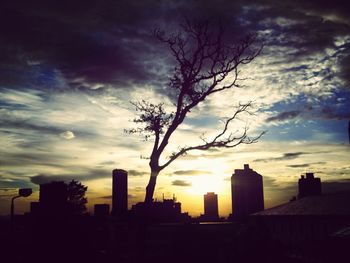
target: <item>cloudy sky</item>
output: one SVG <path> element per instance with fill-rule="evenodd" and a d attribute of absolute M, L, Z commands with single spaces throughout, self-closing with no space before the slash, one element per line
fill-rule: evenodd
<path fill-rule="evenodd" d="M 146 158 L 150 153 L 152 142 L 145 142 L 141 136 L 125 134 L 124 129 L 134 128 L 135 109 L 130 102 L 143 99 L 172 105 L 166 83 L 175 65 L 168 49 L 151 36 L 155 27 L 175 33 L 182 18 L 218 20 L 224 22 L 227 34 L 233 39 L 238 39 L 249 33 L 257 34 L 257 44 L 264 46 L 262 53 L 251 63 L 240 68 L 244 87 L 215 95 L 192 112 L 171 141 L 171 148 L 194 145 L 203 132 L 210 138 L 222 126 L 222 119 L 230 115 L 239 102 L 254 101 L 255 116 L 244 116 L 231 127 L 234 131 L 247 124 L 252 135 L 267 131 L 257 144 L 243 145 L 233 149 L 215 149 L 204 152 L 192 152 L 174 162 L 162 172 L 158 179 L 155 197 L 160 199 L 163 193 L 168 199 L 175 193 L 184 210 L 195 216 L 203 212 L 203 193 L 213 191 L 219 194 L 219 212 L 223 217 L 231 213 L 230 177 L 235 169 L 241 169 L 245 163 L 264 176 L 265 206 L 269 207 L 289 200 L 296 192 L 297 179 L 302 173 L 313 172 L 323 180 L 323 191 L 337 191 L 350 188 L 350 152 L 348 130 L 350 115 L 350 8 L 346 1 L 334 0 L 288 1 L 184 1 L 106 1 L 21 1 L 2 1 L 0 11 L 0 139 L 0 215 L 8 214 L 9 201 L 19 187 L 31 187 L 36 191 L 30 198 L 18 200 L 17 213 L 28 211 L 30 201 L 38 200 L 38 184 L 54 180 L 70 180 L 74 178 L 87 185 L 89 206 L 98 203 L 111 203 L 111 169 L 120 168 L 129 171 L 129 205 L 142 200 L 150 172 Z"/>

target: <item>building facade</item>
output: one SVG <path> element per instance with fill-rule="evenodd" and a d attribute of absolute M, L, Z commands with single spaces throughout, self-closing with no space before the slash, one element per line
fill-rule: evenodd
<path fill-rule="evenodd" d="M 208 193 L 204 195 L 204 213 L 203 218 L 207 219 L 205 220 L 213 221 L 218 220 L 219 216 L 218 209 L 218 195 L 213 192 L 208 192 Z"/>
<path fill-rule="evenodd" d="M 39 198 L 39 202 L 32 202 L 30 210 L 32 214 L 39 215 L 50 215 L 55 216 L 64 215 L 69 213 L 68 194 L 68 185 L 61 181 L 53 181 L 53 182 L 42 184 L 40 184 Z"/>
<path fill-rule="evenodd" d="M 248 215 L 264 210 L 263 180 L 262 176 L 250 168 L 248 164 L 244 164 L 244 169 L 235 169 L 234 173 L 231 178 L 232 209 L 232 214 L 233 218 L 239 219 L 246 218 Z"/>
<path fill-rule="evenodd" d="M 128 208 L 128 175 L 126 171 L 121 169 L 114 169 L 112 175 L 112 181 L 113 179 L 112 186 L 112 215 L 118 216 L 122 216 L 126 214 L 127 214 Z"/>
<path fill-rule="evenodd" d="M 320 178 L 315 178 L 313 173 L 306 173 L 306 178 L 303 174 L 301 177 L 298 182 L 298 190 L 299 190 L 298 194 L 298 198 L 302 198 L 307 196 L 320 195 L 322 194 L 321 187 L 321 182 Z"/>
<path fill-rule="evenodd" d="M 144 202 L 140 202 L 132 206 L 131 211 L 132 216 L 133 214 L 134 219 L 139 220 L 143 222 L 172 223 L 179 222 L 189 222 L 190 218 L 187 213 L 181 213 L 181 203 L 177 201 L 175 197 L 172 199 L 163 199 L 163 202 L 157 201 L 153 201 L 150 205 Z"/>

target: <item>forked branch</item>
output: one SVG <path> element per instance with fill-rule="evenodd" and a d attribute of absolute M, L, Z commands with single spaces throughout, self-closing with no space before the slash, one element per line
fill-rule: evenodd
<path fill-rule="evenodd" d="M 154 36 L 161 42 L 168 47 L 176 65 L 167 87 L 174 91 L 175 97 L 174 104 L 175 108 L 174 112 L 167 113 L 164 108 L 164 104 L 154 104 L 144 101 L 133 103 L 140 116 L 133 121 L 142 126 L 128 131 L 130 133 L 141 132 L 147 140 L 150 136 L 154 136 L 154 144 L 149 160 L 151 171 L 150 179 L 146 191 L 145 202 L 152 202 L 157 177 L 159 172 L 179 157 L 192 150 L 207 150 L 211 148 L 231 148 L 241 144 L 249 144 L 257 142 L 264 132 L 255 137 L 248 137 L 248 127 L 243 128 L 241 133 L 229 133 L 229 125 L 242 113 L 250 114 L 249 109 L 252 103 L 241 104 L 230 118 L 226 119 L 223 127 L 213 139 L 201 138 L 203 143 L 196 146 L 183 147 L 171 155 L 163 165 L 158 164 L 173 134 L 184 121 L 189 113 L 213 94 L 223 91 L 240 87 L 240 66 L 250 63 L 260 54 L 262 47 L 255 47 L 255 36 L 250 34 L 238 41 L 230 35 L 227 39 L 222 25 L 216 27 L 206 21 L 202 22 L 185 20 L 180 26 L 181 32 L 169 34 L 159 30 L 154 30 Z"/>
<path fill-rule="evenodd" d="M 182 147 L 179 151 L 172 154 L 166 162 L 162 165 L 160 167 L 161 170 L 165 168 L 179 157 L 184 155 L 188 152 L 194 150 L 207 150 L 211 148 L 232 148 L 237 146 L 241 144 L 249 144 L 256 143 L 261 137 L 266 132 L 262 132 L 258 135 L 254 137 L 249 137 L 247 133 L 249 128 L 246 125 L 245 127 L 240 135 L 237 136 L 233 133 L 227 134 L 228 129 L 231 122 L 236 119 L 238 115 L 244 112 L 253 115 L 247 108 L 251 107 L 251 102 L 244 104 L 240 104 L 237 109 L 232 116 L 225 121 L 224 126 L 221 132 L 214 137 L 213 139 L 209 141 L 201 136 L 201 139 L 204 143 L 196 146 Z"/>

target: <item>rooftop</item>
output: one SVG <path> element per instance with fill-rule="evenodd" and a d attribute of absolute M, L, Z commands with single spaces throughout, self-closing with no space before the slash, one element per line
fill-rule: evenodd
<path fill-rule="evenodd" d="M 278 215 L 339 215 L 345 215 L 350 216 L 350 191 L 345 191 L 337 193 L 326 194 L 315 196 L 310 196 L 306 197 L 287 203 L 253 214 L 255 216 Z"/>

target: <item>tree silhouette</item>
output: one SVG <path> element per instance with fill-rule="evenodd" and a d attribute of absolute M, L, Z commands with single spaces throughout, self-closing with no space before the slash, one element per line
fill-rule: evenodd
<path fill-rule="evenodd" d="M 74 180 L 73 180 L 68 184 L 67 191 L 68 195 L 68 199 L 67 200 L 70 206 L 71 211 L 73 214 L 80 215 L 84 213 L 87 209 L 86 207 L 87 199 L 85 196 L 88 187 L 83 185 L 82 183 Z"/>
<path fill-rule="evenodd" d="M 140 115 L 133 121 L 141 126 L 135 129 L 126 130 L 130 133 L 140 133 L 144 135 L 146 140 L 154 138 L 153 148 L 149 158 L 149 164 L 151 171 L 149 182 L 146 189 L 145 203 L 152 203 L 157 177 L 161 171 L 179 157 L 193 150 L 207 150 L 214 147 L 232 148 L 240 144 L 250 144 L 256 142 L 261 137 L 263 133 L 253 138 L 248 136 L 246 126 L 239 135 L 229 132 L 229 124 L 239 115 L 245 112 L 252 114 L 249 110 L 252 102 L 240 103 L 229 118 L 225 120 L 221 131 L 214 137 L 210 139 L 201 137 L 203 143 L 193 146 L 183 146 L 169 156 L 164 163 L 160 165 L 160 158 L 169 143 L 171 137 L 190 111 L 212 94 L 226 90 L 241 87 L 238 83 L 239 66 L 250 63 L 260 52 L 262 47 L 254 48 L 255 35 L 248 35 L 236 44 L 230 44 L 225 40 L 223 27 L 219 26 L 213 29 L 208 22 L 193 22 L 186 19 L 180 26 L 181 32 L 169 35 L 160 30 L 155 30 L 154 34 L 157 39 L 168 47 L 177 64 L 167 87 L 176 94 L 174 105 L 177 109 L 169 113 L 165 111 L 164 103 L 154 104 L 144 100 L 132 103 Z"/>

